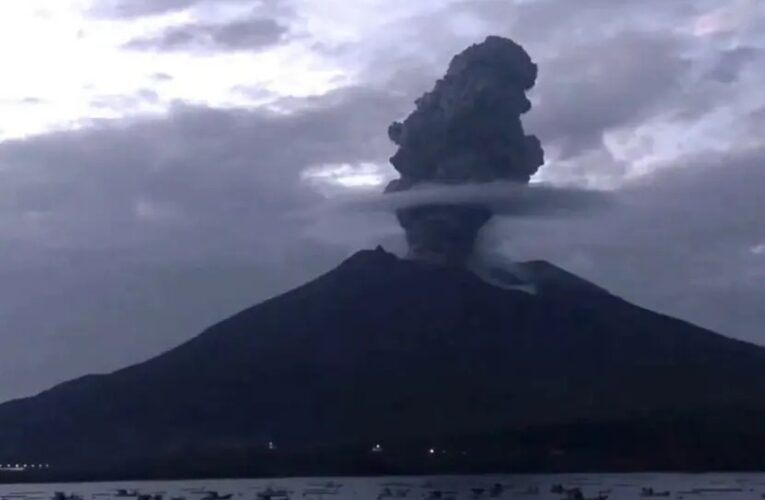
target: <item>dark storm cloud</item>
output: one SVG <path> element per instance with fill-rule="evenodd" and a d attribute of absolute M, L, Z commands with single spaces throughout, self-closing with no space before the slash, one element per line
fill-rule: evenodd
<path fill-rule="evenodd" d="M 280 42 L 288 31 L 287 27 L 272 19 L 246 19 L 222 24 L 196 23 L 187 24 L 170 28 L 160 34 L 134 39 L 126 44 L 125 48 L 136 50 L 169 51 L 193 51 L 216 50 L 225 51 L 262 49 Z"/>

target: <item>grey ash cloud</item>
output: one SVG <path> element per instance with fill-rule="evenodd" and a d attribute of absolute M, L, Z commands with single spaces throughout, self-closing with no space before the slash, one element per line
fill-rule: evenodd
<path fill-rule="evenodd" d="M 389 138 L 400 147 L 390 161 L 402 177 L 391 182 L 386 190 L 392 192 L 406 191 L 423 182 L 458 184 L 504 180 L 526 184 L 544 162 L 544 154 L 538 138 L 525 134 L 520 117 L 532 107 L 525 93 L 534 86 L 537 76 L 537 67 L 523 48 L 510 39 L 492 36 L 481 43 L 473 45 L 453 58 L 445 76 L 437 81 L 433 89 L 416 100 L 416 110 L 402 122 L 395 122 L 388 129 Z M 461 265 L 471 255 L 479 230 L 493 217 L 493 210 L 483 203 L 457 204 L 431 203 L 397 210 L 397 218 L 405 230 L 411 256 Z"/>
<path fill-rule="evenodd" d="M 225 51 L 260 50 L 278 43 L 284 39 L 288 32 L 288 27 L 273 19 L 267 18 L 251 18 L 225 23 L 191 23 L 173 27 L 155 35 L 150 35 L 132 40 L 126 44 L 125 48 L 136 50 L 161 51 Z"/>

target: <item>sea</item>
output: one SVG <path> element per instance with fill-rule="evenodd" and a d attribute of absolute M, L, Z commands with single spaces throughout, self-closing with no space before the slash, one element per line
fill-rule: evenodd
<path fill-rule="evenodd" d="M 636 474 L 501 475 L 432 477 L 310 478 L 241 480 L 141 481 L 86 483 L 0 485 L 0 497 L 4 500 L 146 500 L 145 495 L 152 495 L 151 500 L 224 500 L 331 499 L 335 500 L 356 499 L 380 500 L 385 499 L 456 499 L 503 498 L 548 499 L 563 500 L 571 498 L 624 500 L 650 498 L 695 499 L 765 499 L 765 473 L 726 473 L 690 474 L 642 473 Z"/>

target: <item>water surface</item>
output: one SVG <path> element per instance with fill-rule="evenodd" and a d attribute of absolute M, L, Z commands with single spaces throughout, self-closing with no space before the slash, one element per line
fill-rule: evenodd
<path fill-rule="evenodd" d="M 394 498 L 421 499 L 434 497 L 434 492 L 442 492 L 442 498 L 466 499 L 489 498 L 492 486 L 502 484 L 501 492 L 497 489 L 493 498 L 513 498 L 564 499 L 565 495 L 550 492 L 553 485 L 561 485 L 567 488 L 580 488 L 586 498 L 595 498 L 599 495 L 607 495 L 609 499 L 626 500 L 644 498 L 640 489 L 649 487 L 658 492 L 669 492 L 669 499 L 761 499 L 765 493 L 765 473 L 737 474 L 647 474 L 500 475 L 445 477 L 322 478 L 269 479 L 249 480 L 214 480 L 87 483 L 0 485 L 0 497 L 4 500 L 50 500 L 56 491 L 79 495 L 84 500 L 137 500 L 136 497 L 121 497 L 114 495 L 117 489 L 138 490 L 141 494 L 162 495 L 163 500 L 180 499 L 201 500 L 212 491 L 222 496 L 231 494 L 231 500 L 258 500 L 258 493 L 270 488 L 274 490 L 286 490 L 291 499 L 333 499 L 337 500 Z"/>

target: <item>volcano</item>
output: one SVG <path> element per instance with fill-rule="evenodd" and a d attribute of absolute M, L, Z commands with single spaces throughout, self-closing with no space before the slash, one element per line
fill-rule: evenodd
<path fill-rule="evenodd" d="M 33 397 L 0 405 L 0 460 L 51 464 L 50 470 L 28 474 L 29 479 L 44 479 L 332 473 L 517 470 L 563 470 L 583 468 L 752 468 L 760 463 L 765 443 L 759 422 L 765 408 L 765 350 L 641 308 L 545 261 L 517 264 L 529 286 L 517 287 L 505 276 L 488 282 L 467 269 L 398 258 L 380 248 L 355 254 L 333 270 L 296 289 L 248 309 L 213 326 L 186 343 L 151 360 L 107 375 L 94 375 L 68 382 Z M 444 451 L 441 458 L 427 456 L 432 447 Z M 384 452 L 369 452 L 378 443 Z"/>
<path fill-rule="evenodd" d="M 401 259 L 380 248 L 355 254 L 338 267 L 300 287 L 218 323 L 172 351 L 111 374 L 89 376 L 60 385 L 37 396 L 0 405 L 0 463 L 51 464 L 50 468 L 32 470 L 12 480 L 48 480 L 279 475 L 581 470 L 758 469 L 765 467 L 765 349 L 726 337 L 628 303 L 600 287 L 542 260 L 503 266 L 476 264 L 474 248 L 480 231 L 496 213 L 483 203 L 406 206 L 396 214 L 410 244 L 408 258 Z M 495 181 L 513 181 L 523 190 L 545 159 L 537 137 L 525 134 L 520 116 L 532 106 L 524 93 L 534 85 L 538 69 L 521 46 L 496 36 L 455 56 L 444 78 L 418 100 L 413 114 L 389 128 L 389 136 L 400 148 L 390 161 L 401 176 L 387 185 L 388 194 L 415 190 L 424 185 L 481 187 Z"/>

